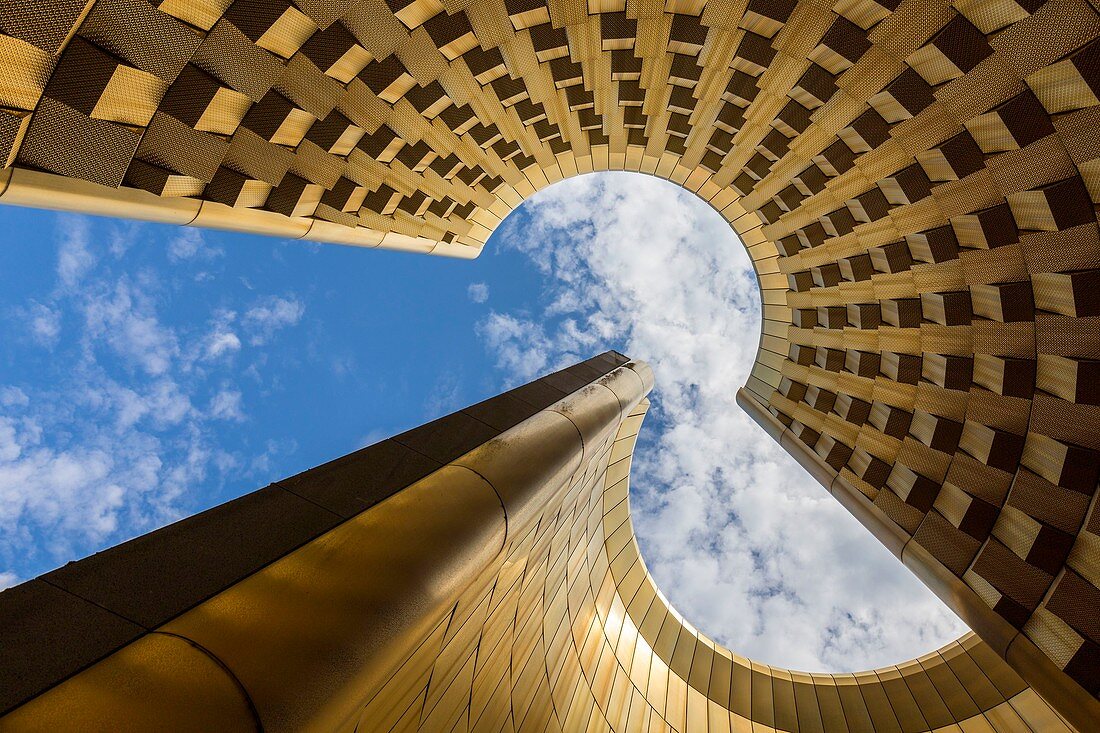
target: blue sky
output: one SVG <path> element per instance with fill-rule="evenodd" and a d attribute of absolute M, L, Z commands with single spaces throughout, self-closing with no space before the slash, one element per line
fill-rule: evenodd
<path fill-rule="evenodd" d="M 608 348 L 650 361 L 658 385 L 633 472 L 635 520 L 646 560 L 671 601 L 706 632 L 750 656 L 801 669 L 853 669 L 889 663 L 930 650 L 959 634 L 962 625 L 733 405 L 757 346 L 759 302 L 747 257 L 727 225 L 702 202 L 671 184 L 628 173 L 573 178 L 536 196 L 502 224 L 478 260 L 465 261 L 0 207 L 4 239 L 0 254 L 0 378 L 0 588 L 290 475 Z"/>
<path fill-rule="evenodd" d="M 501 391 L 507 379 L 474 331 L 492 305 L 520 312 L 536 305 L 541 277 L 524 254 L 496 246 L 474 262 L 404 254 L 3 207 L 0 211 L 6 242 L 0 249 L 0 337 L 7 346 L 0 354 L 0 407 L 29 467 L 71 484 L 73 495 L 52 497 L 60 505 L 95 491 L 94 486 L 125 489 L 119 504 L 85 503 L 91 512 L 70 525 L 71 507 L 33 507 L 10 524 L 18 499 L 1 512 L 0 568 L 24 579 L 177 517 L 208 507 Z M 140 460 L 159 462 L 136 476 L 126 476 Z"/>

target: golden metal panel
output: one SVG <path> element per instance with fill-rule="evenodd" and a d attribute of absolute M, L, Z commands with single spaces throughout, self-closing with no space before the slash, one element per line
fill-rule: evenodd
<path fill-rule="evenodd" d="M 76 728 L 108 730 L 148 730 L 183 729 L 196 731 L 222 729 L 260 730 L 261 726 L 246 695 L 232 675 L 217 659 L 184 638 L 165 633 L 153 633 L 140 639 L 63 684 L 34 699 L 3 719 L 3 728 L 11 730 L 63 730 Z"/>
<path fill-rule="evenodd" d="M 293 725 L 318 716 L 338 724 L 349 716 L 359 700 L 366 682 L 384 673 L 386 656 L 400 654 L 403 639 L 414 639 L 423 632 L 413 624 L 419 615 L 406 616 L 404 635 L 381 634 L 381 629 L 363 618 L 366 609 L 380 608 L 378 598 L 393 600 L 414 590 L 417 608 L 441 608 L 468 583 L 469 572 L 478 571 L 494 558 L 505 538 L 500 502 L 487 484 L 463 468 L 445 468 L 364 515 L 341 526 L 169 624 L 165 629 L 200 644 L 232 667 L 251 697 L 267 727 Z M 359 636 L 377 666 L 307 654 L 301 643 L 310 638 L 347 639 L 349 634 Z M 389 557 L 403 544 L 414 563 L 385 583 L 363 577 L 355 570 L 371 556 Z M 316 577 L 323 566 L 327 593 L 314 595 L 307 604 L 284 590 Z M 408 507 L 440 502 L 440 513 L 417 512 L 421 526 L 412 532 L 407 516 L 398 527 L 390 517 L 410 514 Z M 241 622 L 258 613 L 271 622 L 266 627 L 252 626 L 252 635 L 245 635 Z M 302 706 L 304 692 L 311 688 L 323 693 L 312 706 Z M 291 656 L 278 664 L 271 661 L 287 653 Z M 347 689 L 346 696 L 332 696 L 336 689 Z M 415 575 L 407 571 L 417 566 L 421 569 Z"/>

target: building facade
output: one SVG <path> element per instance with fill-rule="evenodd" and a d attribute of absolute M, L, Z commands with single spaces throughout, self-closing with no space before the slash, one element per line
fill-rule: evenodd
<path fill-rule="evenodd" d="M 1065 722 L 987 645 L 971 634 L 923 657 L 888 668 L 852 674 L 805 674 L 747 660 L 709 639 L 669 606 L 648 573 L 634 537 L 628 502 L 630 460 L 654 380 L 648 367 L 611 352 L 50 573 L 0 594 L 0 634 L 5 652 L 1 729 L 16 731 L 100 730 L 539 731 L 844 732 L 853 731 L 1071 731 Z"/>
<path fill-rule="evenodd" d="M 564 177 L 599 170 L 630 170 L 664 177 L 700 195 L 736 229 L 754 262 L 764 306 L 759 356 L 737 401 L 977 633 L 925 659 L 861 675 L 803 675 L 753 664 L 706 640 L 668 608 L 637 557 L 624 498 L 631 432 L 652 381 L 645 368 L 609 355 L 544 405 L 494 437 L 507 455 L 535 450 L 523 438 L 545 411 L 571 418 L 584 444 L 571 447 L 570 474 L 501 478 L 527 488 L 513 507 L 490 476 L 447 497 L 467 496 L 467 534 L 417 518 L 455 551 L 405 558 L 418 570 L 405 578 L 381 553 L 365 557 L 378 583 L 421 583 L 389 605 L 374 597 L 370 639 L 346 625 L 346 638 L 307 631 L 309 615 L 340 608 L 297 608 L 302 627 L 266 628 L 245 602 L 279 586 L 290 600 L 325 585 L 324 572 L 268 576 L 255 567 L 169 603 L 159 582 L 135 589 L 117 567 L 80 590 L 45 578 L 0 595 L 6 645 L 92 635 L 103 643 L 85 656 L 71 639 L 16 670 L 0 726 L 93 709 L 90 690 L 161 690 L 140 699 L 173 701 L 167 690 L 222 683 L 224 714 L 267 727 L 353 727 L 374 700 L 412 727 L 495 729 L 500 714 L 513 728 L 660 725 L 765 730 L 1014 730 L 1100 727 L 1100 513 L 1096 508 L 1100 450 L 1100 243 L 1094 202 L 1100 199 L 1100 14 L 1088 0 L 465 0 L 60 0 L 0 1 L 0 202 L 473 258 L 502 219 L 528 195 Z M 268 570 L 330 547 L 289 538 L 363 525 L 397 549 L 383 516 L 410 517 L 431 486 L 395 479 L 377 507 L 323 507 L 346 523 L 288 508 L 261 535 Z M 248 638 L 245 628 L 288 641 L 280 661 L 198 639 Z M 452 465 L 480 443 L 437 463 L 417 481 L 464 485 L 470 478 Z M 112 589 L 154 608 L 123 611 L 92 593 Z M 605 409 L 576 392 L 601 377 Z M 246 666 L 259 678 L 302 688 L 258 689 Z M 133 665 L 151 670 L 147 688 L 131 682 Z M 182 665 L 157 688 L 165 657 Z M 308 665 L 314 651 L 340 668 Z"/>

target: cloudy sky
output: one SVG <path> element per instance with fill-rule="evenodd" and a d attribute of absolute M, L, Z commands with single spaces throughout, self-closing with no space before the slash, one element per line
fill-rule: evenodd
<path fill-rule="evenodd" d="M 279 479 L 611 347 L 652 364 L 658 381 L 633 470 L 632 505 L 644 556 L 667 597 L 697 626 L 739 652 L 770 663 L 808 670 L 854 670 L 895 662 L 930 650 L 960 634 L 964 626 L 737 408 L 733 397 L 748 373 L 759 332 L 759 302 L 748 258 L 728 226 L 707 205 L 672 184 L 629 173 L 574 178 L 540 193 L 504 222 L 479 260 L 466 262 L 0 207 L 4 241 L 0 249 L 0 373 L 0 588 Z"/>

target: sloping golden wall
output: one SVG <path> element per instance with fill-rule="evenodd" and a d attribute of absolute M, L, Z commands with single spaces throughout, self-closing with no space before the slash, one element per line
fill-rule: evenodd
<path fill-rule="evenodd" d="M 739 656 L 694 629 L 660 594 L 640 557 L 629 514 L 629 468 L 653 379 L 645 364 L 629 363 L 577 391 L 157 628 L 0 718 L 2 730 L 164 730 L 679 731 L 686 733 L 901 731 L 1067 732 L 1071 729 L 988 648 L 972 634 L 924 657 L 893 667 L 851 674 L 808 674 L 770 667 Z M 327 476 L 320 468 L 292 485 L 300 492 Z"/>

